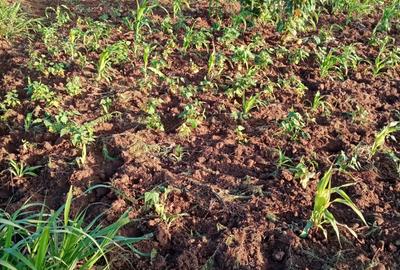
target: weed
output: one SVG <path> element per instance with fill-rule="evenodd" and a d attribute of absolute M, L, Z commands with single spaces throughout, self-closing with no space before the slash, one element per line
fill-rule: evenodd
<path fill-rule="evenodd" d="M 241 98 L 245 95 L 245 91 L 250 88 L 256 86 L 257 82 L 257 81 L 255 77 L 256 73 L 256 69 L 252 68 L 251 68 L 243 75 L 237 75 L 237 76 L 230 87 L 226 90 L 226 94 L 228 98 L 232 98 L 236 96 Z"/>
<path fill-rule="evenodd" d="M 346 155 L 344 151 L 341 151 L 339 154 L 335 163 L 335 165 L 339 167 L 339 172 L 345 172 L 349 170 L 349 169 L 357 171 L 361 169 L 361 165 L 358 160 L 358 155 L 356 154 L 350 158 Z"/>
<path fill-rule="evenodd" d="M 144 201 L 145 209 L 153 209 L 163 222 L 164 222 L 169 226 L 177 219 L 180 217 L 187 215 L 188 214 L 171 214 L 166 211 L 165 206 L 169 193 L 173 191 L 173 189 L 168 187 L 167 188 L 163 187 L 159 188 L 157 188 L 145 193 L 144 197 Z"/>
<path fill-rule="evenodd" d="M 0 37 L 4 38 L 8 40 L 12 40 L 18 37 L 23 37 L 29 36 L 29 31 L 33 26 L 34 20 L 30 19 L 23 11 L 20 3 L 18 2 L 10 3 L 5 0 L 0 0 Z"/>
<path fill-rule="evenodd" d="M 204 115 L 204 111 L 202 109 L 202 102 L 201 102 L 197 100 L 190 104 L 189 104 L 185 106 L 183 112 L 178 117 L 184 120 L 184 122 L 178 129 L 179 134 L 183 137 L 187 137 L 190 136 L 191 132 L 199 126 L 203 121 L 205 117 Z"/>
<path fill-rule="evenodd" d="M 357 104 L 356 107 L 356 109 L 350 112 L 346 112 L 345 114 L 349 116 L 351 120 L 352 123 L 357 123 L 362 124 L 367 122 L 368 120 L 368 111 L 363 107 Z"/>
<path fill-rule="evenodd" d="M 269 51 L 267 50 L 263 50 L 256 54 L 255 57 L 255 63 L 258 67 L 263 68 L 265 68 L 273 64 L 273 60 Z"/>
<path fill-rule="evenodd" d="M 246 144 L 248 141 L 248 136 L 246 135 L 244 131 L 245 131 L 245 127 L 241 126 L 243 125 L 238 125 L 235 130 L 235 134 L 236 138 L 237 141 L 242 144 Z"/>
<path fill-rule="evenodd" d="M 67 80 L 66 89 L 67 93 L 71 96 L 75 96 L 81 94 L 82 90 L 82 85 L 81 80 L 79 76 L 75 76 L 71 78 L 68 78 Z"/>
<path fill-rule="evenodd" d="M 36 177 L 37 175 L 36 173 L 37 169 L 41 168 L 43 166 L 34 166 L 24 165 L 26 164 L 22 161 L 19 162 L 19 163 L 14 160 L 10 160 L 9 163 L 10 168 L 8 169 L 9 171 L 14 177 L 21 178 L 28 176 Z"/>
<path fill-rule="evenodd" d="M 146 118 L 146 127 L 152 129 L 163 131 L 164 131 L 164 127 L 160 116 L 157 112 L 157 107 L 161 105 L 163 103 L 162 99 L 157 99 L 153 98 L 148 101 L 146 106 L 145 111 L 147 115 Z"/>
<path fill-rule="evenodd" d="M 308 138 L 310 136 L 302 129 L 307 126 L 306 125 L 301 114 L 292 110 L 292 111 L 289 112 L 287 117 L 281 121 L 281 127 L 284 133 L 289 135 L 292 140 L 297 140 L 300 136 L 304 138 Z"/>
<path fill-rule="evenodd" d="M 33 203 L 25 203 L 12 214 L 0 209 L 0 264 L 7 269 L 58 269 L 62 270 L 78 268 L 84 270 L 100 267 L 104 269 L 110 269 L 110 262 L 107 255 L 116 249 L 127 248 L 138 255 L 145 255 L 135 249 L 132 245 L 141 241 L 150 239 L 151 235 L 139 237 L 126 237 L 117 235 L 121 228 L 129 223 L 128 212 L 123 213 L 116 221 L 107 226 L 99 224 L 104 215 L 96 216 L 89 224 L 85 225 L 85 211 L 80 211 L 74 219 L 70 215 L 73 191 L 71 186 L 67 196 L 66 203 L 55 211 L 47 211 L 45 204 Z"/>
<path fill-rule="evenodd" d="M 238 70 L 242 70 L 242 64 L 244 64 L 247 70 L 249 69 L 249 65 L 250 61 L 253 61 L 255 57 L 250 48 L 250 46 L 246 46 L 242 45 L 243 46 L 235 47 L 234 50 L 232 58 L 233 62 L 238 64 Z"/>
<path fill-rule="evenodd" d="M 390 3 L 390 4 L 384 8 L 383 13 L 379 21 L 375 27 L 373 31 L 373 35 L 375 35 L 379 32 L 389 32 L 392 28 L 392 21 L 395 19 L 400 17 L 400 1 L 396 0 L 388 2 Z"/>
<path fill-rule="evenodd" d="M 310 171 L 309 167 L 306 164 L 306 162 L 304 158 L 303 157 L 297 165 L 290 168 L 289 169 L 293 174 L 294 172 L 294 179 L 298 180 L 300 183 L 303 189 L 307 189 L 306 188 L 310 180 L 311 179 L 315 176 L 315 172 L 313 170 L 314 166 L 313 165 Z"/>
<path fill-rule="evenodd" d="M 7 92 L 4 98 L 4 99 L 0 104 L 0 110 L 5 110 L 14 108 L 21 104 L 18 94 L 16 90 L 7 91 Z"/>
<path fill-rule="evenodd" d="M 295 52 L 291 52 L 289 55 L 289 62 L 297 65 L 305 60 L 309 57 L 309 52 L 303 48 L 298 48 L 293 51 Z"/>
<path fill-rule="evenodd" d="M 29 78 L 27 90 L 27 94 L 31 96 L 31 100 L 33 101 L 44 102 L 51 106 L 57 106 L 58 104 L 57 97 L 56 99 L 56 94 L 52 91 L 50 90 L 48 86 L 42 83 L 37 81 L 31 82 Z"/>
<path fill-rule="evenodd" d="M 324 226 L 326 224 L 330 224 L 334 230 L 336 234 L 337 238 L 340 244 L 340 234 L 338 226 L 341 226 L 347 229 L 353 236 L 357 238 L 356 234 L 351 228 L 344 224 L 338 223 L 333 214 L 329 210 L 330 206 L 335 203 L 343 204 L 351 208 L 363 222 L 366 226 L 367 224 L 362 214 L 355 204 L 352 201 L 343 188 L 355 184 L 347 184 L 340 186 L 332 188 L 331 185 L 331 180 L 333 173 L 333 169 L 331 166 L 325 173 L 319 182 L 317 188 L 314 201 L 314 205 L 311 217 L 308 221 L 306 226 L 302 232 L 300 236 L 304 238 L 308 235 L 309 231 L 312 227 L 316 227 L 317 229 L 321 229 L 326 239 L 327 237 L 327 231 Z M 337 198 L 332 200 L 330 196 L 334 194 L 340 196 Z"/>

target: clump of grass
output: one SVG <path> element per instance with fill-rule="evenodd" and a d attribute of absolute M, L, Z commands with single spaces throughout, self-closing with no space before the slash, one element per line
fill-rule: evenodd
<path fill-rule="evenodd" d="M 19 2 L 15 2 L 11 4 L 4 0 L 0 0 L 0 38 L 4 38 L 7 40 L 11 40 L 17 37 L 28 35 L 29 31 L 32 26 L 33 20 L 28 18 L 28 17 L 23 11 Z"/>
<path fill-rule="evenodd" d="M 0 264 L 3 269 L 79 269 L 96 269 L 97 265 L 104 269 L 110 269 L 110 262 L 107 255 L 117 248 L 129 248 L 134 252 L 140 254 L 132 245 L 150 237 L 150 235 L 141 237 L 124 237 L 118 235 L 119 230 L 130 222 L 127 211 L 115 222 L 107 226 L 102 226 L 99 222 L 102 215 L 98 216 L 87 225 L 85 225 L 85 211 L 81 212 L 74 217 L 70 216 L 72 197 L 72 187 L 67 196 L 66 203 L 56 211 L 47 211 L 44 205 L 37 203 L 26 203 L 11 215 L 0 208 Z M 42 209 L 37 211 L 34 209 Z"/>

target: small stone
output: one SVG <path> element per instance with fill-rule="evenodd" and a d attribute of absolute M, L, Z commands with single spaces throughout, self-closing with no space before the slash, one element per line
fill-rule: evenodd
<path fill-rule="evenodd" d="M 377 214 L 376 216 L 375 214 L 375 221 L 378 226 L 381 226 L 384 222 L 384 220 L 381 215 Z"/>
<path fill-rule="evenodd" d="M 206 160 L 206 158 L 204 157 L 199 157 L 198 160 L 199 163 L 204 163 Z"/>
<path fill-rule="evenodd" d="M 386 270 L 386 268 L 382 263 L 378 263 L 377 265 L 370 269 L 373 270 Z"/>
<path fill-rule="evenodd" d="M 395 252 L 397 251 L 397 248 L 394 244 L 390 243 L 389 246 L 389 250 L 394 253 Z"/>
<path fill-rule="evenodd" d="M 293 180 L 293 176 L 291 172 L 287 170 L 283 170 L 282 173 L 281 172 L 283 178 L 288 181 L 292 181 Z"/>
<path fill-rule="evenodd" d="M 246 165 L 249 167 L 253 167 L 255 163 L 256 162 L 252 159 L 250 159 L 246 161 Z"/>
<path fill-rule="evenodd" d="M 281 250 L 277 250 L 279 251 L 274 251 L 273 256 L 274 260 L 275 260 L 279 262 L 281 262 L 283 259 L 285 255 L 285 252 Z"/>

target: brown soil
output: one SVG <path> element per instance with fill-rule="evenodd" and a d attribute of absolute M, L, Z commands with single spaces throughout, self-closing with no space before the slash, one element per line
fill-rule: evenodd
<path fill-rule="evenodd" d="M 150 94 L 139 90 L 138 83 L 142 58 L 132 58 L 131 62 L 114 69 L 114 80 L 109 84 L 96 82 L 94 64 L 81 71 L 75 65 L 68 66 L 65 78 L 47 77 L 27 69 L 29 54 L 25 41 L 20 40 L 12 45 L 0 42 L 0 67 L 1 97 L 6 91 L 17 89 L 22 102 L 0 126 L 0 192 L 0 206 L 12 211 L 28 199 L 41 201 L 45 200 L 50 207 L 57 208 L 62 204 L 70 185 L 74 186 L 77 194 L 96 184 L 111 184 L 119 194 L 103 188 L 81 197 L 76 202 L 75 210 L 93 204 L 93 215 L 107 209 L 106 222 L 110 222 L 129 209 L 133 223 L 124 230 L 124 234 L 134 236 L 155 232 L 154 239 L 139 244 L 137 248 L 144 252 L 157 251 L 153 259 L 128 255 L 129 263 L 116 262 L 116 268 L 129 269 L 400 269 L 400 180 L 388 158 L 379 154 L 371 161 L 361 156 L 362 170 L 352 172 L 352 176 L 335 174 L 333 181 L 334 185 L 357 181 L 356 185 L 347 188 L 347 192 L 363 213 L 370 226 L 364 226 L 351 210 L 336 205 L 332 210 L 339 221 L 345 223 L 359 234 L 358 240 L 342 230 L 342 248 L 330 227 L 328 241 L 318 231 L 313 231 L 307 240 L 298 237 L 311 213 L 314 193 L 318 177 L 313 178 L 305 190 L 288 170 L 278 170 L 276 149 L 280 148 L 297 163 L 303 155 L 315 161 L 317 176 L 322 175 L 341 151 L 351 154 L 357 146 L 372 145 L 376 132 L 390 122 L 396 120 L 396 110 L 400 110 L 400 68 L 394 68 L 374 78 L 366 63 L 361 63 L 356 71 L 351 71 L 345 80 L 321 78 L 317 63 L 312 58 L 295 66 L 284 59 L 274 59 L 274 64 L 261 75 L 275 82 L 279 76 L 296 75 L 309 90 L 302 98 L 289 89 L 278 89 L 268 101 L 268 105 L 253 111 L 250 119 L 242 123 L 248 140 L 245 144 L 238 143 L 235 131 L 237 124 L 229 115 L 238 105 L 225 97 L 222 87 L 227 82 L 222 78 L 216 82 L 222 88 L 197 93 L 196 98 L 203 102 L 206 118 L 200 127 L 186 140 L 176 133 L 181 121 L 177 116 L 189 101 L 168 88 L 165 83 L 157 81 Z M 83 122 L 92 120 L 101 115 L 100 99 L 105 96 L 114 97 L 113 110 L 121 112 L 120 116 L 96 127 L 97 142 L 89 146 L 87 164 L 81 169 L 71 163 L 79 153 L 66 138 L 60 138 L 40 126 L 25 133 L 24 120 L 26 114 L 34 110 L 36 105 L 27 97 L 25 89 L 28 76 L 49 85 L 62 99 L 62 108 L 73 108 L 81 113 L 76 121 Z M 330 46 L 355 43 L 359 54 L 371 60 L 378 52 L 368 44 L 368 38 L 380 15 L 370 15 L 345 25 L 342 17 L 321 17 L 320 28 L 329 21 L 344 25 L 344 31 L 334 33 L 336 39 Z M 317 114 L 304 130 L 311 136 L 308 140 L 293 141 L 280 132 L 279 124 L 292 107 L 303 115 L 310 114 L 309 104 L 318 90 L 332 107 L 330 115 Z M 184 57 L 176 50 L 171 57 L 172 66 L 166 75 L 182 77 L 191 84 L 197 85 L 207 73 L 208 54 L 204 51 L 189 53 Z M 183 215 L 170 224 L 165 224 L 155 213 L 143 209 L 143 194 L 161 186 L 173 188 L 165 204 L 168 213 Z M 159 109 L 166 131 L 160 132 L 147 129 L 143 121 L 143 106 L 151 95 L 165 101 Z M 43 165 L 38 176 L 18 180 L 12 179 L 7 171 L 9 158 L 25 161 L 28 165 Z M 241 41 L 247 41 L 259 33 L 271 49 L 280 44 L 280 35 L 270 27 L 249 30 Z M 64 91 L 65 79 L 78 74 L 84 80 L 85 93 L 72 99 Z M 209 27 L 211 19 L 207 17 L 207 5 L 200 1 L 188 15 L 203 18 L 196 23 Z M 94 5 L 92 1 L 81 1 L 81 7 L 89 8 L 88 12 L 94 17 L 110 9 L 103 3 Z M 105 44 L 124 38 L 132 41 L 133 33 L 123 28 L 122 32 L 114 31 Z M 165 44 L 167 37 L 162 32 L 148 33 L 147 39 Z M 49 1 L 26 1 L 40 15 Z M 369 113 L 360 119 L 351 119 L 348 113 L 356 110 L 358 105 Z M 171 150 L 180 144 L 185 150 L 182 160 L 176 160 Z M 199 73 L 192 72 L 188 59 L 192 59 L 199 67 Z M 400 146 L 391 141 L 387 146 L 400 155 Z M 31 47 L 44 53 L 43 45 L 34 40 Z M 102 153 L 104 145 L 115 160 L 107 160 Z M 91 53 L 88 58 L 96 64 L 99 54 Z M 256 85 L 247 95 L 261 91 L 261 85 Z M 25 149 L 23 141 L 29 141 L 35 147 Z M 398 29 L 390 34 L 400 42 Z M 66 61 L 67 57 L 63 54 L 56 61 Z M 228 75 L 234 76 L 234 70 L 227 70 Z"/>

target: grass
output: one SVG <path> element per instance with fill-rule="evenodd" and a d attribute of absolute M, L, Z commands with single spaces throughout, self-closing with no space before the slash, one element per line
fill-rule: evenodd
<path fill-rule="evenodd" d="M 0 0 L 0 38 L 4 38 L 7 40 L 13 40 L 16 38 L 29 36 L 29 32 L 33 26 L 34 20 L 30 19 L 27 15 L 22 9 L 21 5 L 18 1 L 10 4 L 5 0 Z"/>
<path fill-rule="evenodd" d="M 45 205 L 36 203 L 26 203 L 13 213 L 8 213 L 4 210 L 0 210 L 0 265 L 5 269 L 13 270 L 20 269 L 91 269 L 100 266 L 104 269 L 110 269 L 110 259 L 108 255 L 112 252 L 118 252 L 126 248 L 138 254 L 144 255 L 132 246 L 136 243 L 147 239 L 151 236 L 135 237 L 126 237 L 117 235 L 121 228 L 130 222 L 127 211 L 123 214 L 113 223 L 109 225 L 101 225 L 102 214 L 96 217 L 89 224 L 85 223 L 85 211 L 78 213 L 75 217 L 71 217 L 70 212 L 73 199 L 73 192 L 72 187 L 67 196 L 65 204 L 56 211 L 48 211 Z"/>

